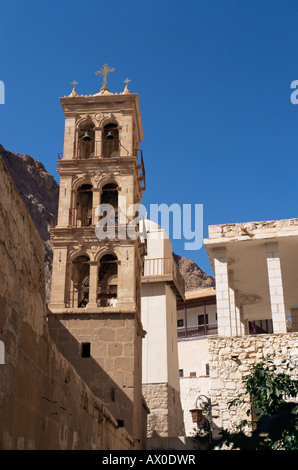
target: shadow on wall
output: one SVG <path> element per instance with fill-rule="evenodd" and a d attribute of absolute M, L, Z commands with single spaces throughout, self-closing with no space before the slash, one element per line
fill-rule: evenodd
<path fill-rule="evenodd" d="M 183 436 L 169 437 L 165 437 L 159 436 L 157 432 L 153 432 L 152 437 L 147 439 L 147 450 L 181 450 L 185 451 L 190 450 L 197 450 L 202 449 L 201 445 L 195 438 Z"/>
<path fill-rule="evenodd" d="M 48 318 L 49 329 L 50 335 L 61 353 L 72 365 L 80 376 L 88 386 L 95 396 L 99 397 L 103 402 L 105 406 L 118 422 L 119 427 L 124 427 L 130 435 L 133 431 L 132 426 L 133 404 L 127 395 L 111 377 L 105 371 L 103 367 L 106 361 L 110 362 L 109 368 L 111 368 L 112 357 L 108 357 L 104 354 L 105 342 L 92 344 L 89 340 L 78 341 L 59 320 L 50 314 Z M 61 320 L 74 321 L 82 315 L 68 314 L 66 315 L 58 315 Z M 115 370 L 115 374 L 121 376 L 121 371 Z M 95 354 L 96 360 L 91 356 Z M 86 318 L 87 322 L 89 318 L 87 314 Z"/>
<path fill-rule="evenodd" d="M 212 434 L 203 436 L 197 435 L 195 427 L 193 436 L 187 436 L 165 437 L 160 436 L 156 431 L 153 432 L 151 437 L 147 439 L 147 450 L 182 450 L 186 451 L 191 450 L 209 450 L 209 447 L 212 441 L 213 436 L 219 436 L 220 431 L 218 427 L 213 424 L 212 427 Z"/>

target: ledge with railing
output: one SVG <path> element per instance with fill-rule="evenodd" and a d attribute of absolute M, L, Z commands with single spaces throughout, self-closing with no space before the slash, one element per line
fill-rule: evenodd
<path fill-rule="evenodd" d="M 69 209 L 68 227 L 77 228 L 81 227 L 82 228 L 93 227 L 94 229 L 95 219 L 95 210 L 93 209 Z M 52 220 L 51 218 L 51 227 L 52 229 L 57 227 L 58 220 L 57 218 L 53 218 Z"/>
<path fill-rule="evenodd" d="M 107 232 L 107 237 L 112 237 L 114 233 L 116 238 L 120 233 L 122 238 L 127 238 L 127 224 L 134 220 L 133 216 L 130 217 L 126 216 L 126 223 L 119 223 L 118 216 L 118 210 L 115 210 L 111 215 L 110 220 L 107 220 L 107 215 L 99 215 L 99 207 L 94 209 L 83 208 L 79 208 L 69 209 L 69 213 L 68 222 L 67 228 L 90 228 L 94 230 L 96 226 L 101 228 L 103 232 Z M 53 218 L 51 221 L 51 228 L 56 228 L 57 224 L 57 218 Z M 136 227 L 136 232 L 138 233 L 139 224 Z M 139 234 L 140 238 L 144 235 L 140 232 Z"/>
<path fill-rule="evenodd" d="M 94 225 L 95 217 L 95 210 L 93 209 L 81 208 L 83 209 L 70 209 L 69 212 L 69 226 L 77 228 L 78 227 L 90 227 Z"/>
<path fill-rule="evenodd" d="M 171 282 L 178 295 L 184 300 L 185 288 L 185 284 L 184 279 L 181 274 L 178 267 L 174 261 L 173 257 L 170 258 L 147 258 L 144 260 L 143 279 L 142 277 L 143 282 L 147 282 L 164 281 Z"/>
<path fill-rule="evenodd" d="M 144 168 L 143 154 L 141 149 L 135 149 L 133 155 L 121 144 L 120 140 L 113 140 L 101 142 L 102 141 L 84 141 L 74 142 L 73 147 L 73 158 L 76 159 L 83 160 L 97 158 L 112 158 L 132 156 L 136 157 L 140 154 L 138 158 L 140 161 L 140 168 Z M 58 154 L 58 160 L 63 160 L 63 152 Z"/>
<path fill-rule="evenodd" d="M 92 141 L 87 141 L 75 142 L 74 144 L 73 161 L 83 160 L 113 158 L 132 156 L 127 149 L 124 148 L 119 140 L 114 140 L 110 141 L 106 141 L 104 146 L 102 142 Z M 143 184 L 142 189 L 145 190 L 146 188 L 145 177 L 145 168 L 144 164 L 143 153 L 141 149 L 134 149 L 134 155 L 137 160 L 138 164 L 138 168 L 140 172 L 139 179 Z M 63 158 L 64 153 L 58 153 L 58 159 L 59 165 Z"/>
<path fill-rule="evenodd" d="M 217 323 L 212 323 L 214 324 L 208 324 L 183 327 L 185 326 L 179 327 L 177 329 L 177 333 L 178 339 L 181 338 L 198 337 L 212 335 L 217 335 L 218 333 L 218 327 Z"/>
<path fill-rule="evenodd" d="M 100 141 L 94 141 L 82 141 L 74 143 L 74 158 L 77 159 L 103 158 L 111 158 L 120 156 L 121 150 L 123 153 L 124 149 L 121 145 L 119 140 L 110 140 L 102 142 Z"/>
<path fill-rule="evenodd" d="M 89 299 L 89 287 L 85 287 L 79 291 L 74 290 L 69 292 L 68 299 L 68 308 L 83 308 L 88 307 Z M 117 305 L 117 293 L 110 293 L 104 292 L 106 293 L 97 293 L 96 301 L 97 307 L 113 307 Z"/>

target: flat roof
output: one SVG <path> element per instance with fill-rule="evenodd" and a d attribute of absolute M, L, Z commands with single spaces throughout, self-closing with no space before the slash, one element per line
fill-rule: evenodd
<path fill-rule="evenodd" d="M 240 303 L 243 307 L 245 318 L 250 320 L 271 318 L 271 312 L 270 296 L 267 265 L 266 250 L 268 245 L 278 243 L 286 316 L 290 316 L 291 308 L 298 308 L 298 292 L 297 288 L 298 276 L 298 218 L 290 219 L 255 222 L 225 224 L 209 226 L 209 238 L 203 241 L 212 267 L 214 272 L 214 261 L 216 250 L 224 249 L 228 265 L 228 270 L 233 273 L 234 284 Z"/>

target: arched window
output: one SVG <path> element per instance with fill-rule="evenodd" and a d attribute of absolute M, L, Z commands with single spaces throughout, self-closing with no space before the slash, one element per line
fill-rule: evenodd
<path fill-rule="evenodd" d="M 111 221 L 111 223 L 115 223 L 117 226 L 118 220 L 118 185 L 115 183 L 108 183 L 102 187 L 102 190 L 100 203 L 102 204 L 106 204 L 110 205 L 113 209 L 113 213 L 115 217 L 115 219 Z"/>
<path fill-rule="evenodd" d="M 73 206 L 71 210 L 70 219 L 70 225 L 76 227 L 87 227 L 92 225 L 93 213 L 92 209 L 93 205 L 93 191 L 92 193 L 93 187 L 91 184 L 81 184 L 75 193 L 74 198 Z"/>
<path fill-rule="evenodd" d="M 99 307 L 115 306 L 117 303 L 117 296 L 118 274 L 118 262 L 117 257 L 113 254 L 107 254 L 102 257 L 100 261 L 98 276 L 98 298 L 97 302 Z"/>
<path fill-rule="evenodd" d="M 119 150 L 120 147 L 119 142 L 119 132 L 117 124 L 113 123 L 110 123 L 105 126 L 104 125 L 103 134 L 103 157 L 115 157 L 120 155 Z"/>
<path fill-rule="evenodd" d="M 89 266 L 90 258 L 86 255 L 81 255 L 72 260 L 71 279 L 70 302 L 70 307 L 77 308 L 85 308 L 89 301 L 89 287 L 90 265 Z"/>
<path fill-rule="evenodd" d="M 91 119 L 87 119 L 87 120 L 83 122 L 80 126 L 78 130 L 78 134 L 76 146 L 76 150 L 75 154 L 76 158 L 83 159 L 90 158 L 94 157 L 95 151 L 95 128 L 94 124 Z"/>
<path fill-rule="evenodd" d="M 115 208 L 113 209 L 118 209 L 118 185 L 115 183 L 107 183 L 109 184 L 105 184 L 102 188 L 101 200 L 101 204 L 109 204 Z"/>

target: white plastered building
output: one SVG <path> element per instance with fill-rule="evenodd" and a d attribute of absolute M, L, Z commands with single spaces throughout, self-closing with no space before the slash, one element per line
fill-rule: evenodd
<path fill-rule="evenodd" d="M 177 298 L 184 298 L 184 281 L 172 255 L 172 244 L 165 231 L 154 222 L 146 219 L 145 224 L 147 243 L 147 253 L 144 260 L 144 269 L 142 279 L 141 303 L 142 321 L 146 335 L 143 341 L 142 374 L 143 393 L 150 412 L 148 419 L 148 437 L 172 437 L 184 435 L 184 429 L 183 416 L 180 399 L 180 389 L 177 338 Z"/>
<path fill-rule="evenodd" d="M 209 238 L 203 241 L 216 277 L 216 293 L 219 336 L 241 336 L 249 334 L 251 327 L 255 325 L 255 333 L 287 333 L 287 319 L 291 319 L 292 331 L 297 331 L 298 325 L 298 292 L 297 288 L 298 274 L 298 219 L 281 220 L 217 225 L 209 227 Z"/>

